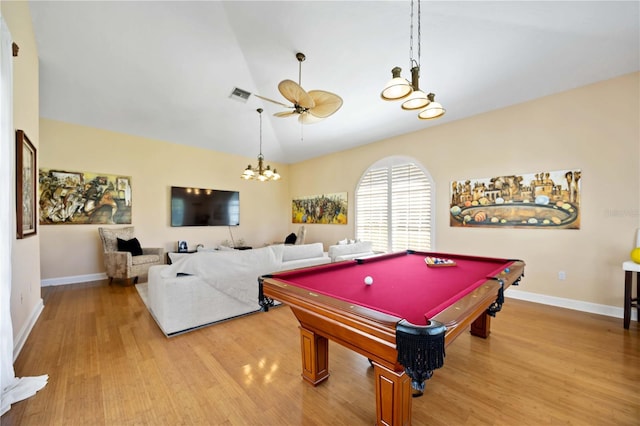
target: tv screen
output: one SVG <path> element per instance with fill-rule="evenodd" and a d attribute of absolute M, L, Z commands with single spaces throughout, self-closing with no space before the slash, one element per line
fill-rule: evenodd
<path fill-rule="evenodd" d="M 186 226 L 239 226 L 239 192 L 235 191 L 230 191 L 195 188 L 171 187 L 171 226 L 175 227 Z"/>

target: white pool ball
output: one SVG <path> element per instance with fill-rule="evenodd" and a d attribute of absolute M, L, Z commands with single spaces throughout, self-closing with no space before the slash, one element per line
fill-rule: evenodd
<path fill-rule="evenodd" d="M 373 278 L 370 276 L 366 276 L 364 279 L 364 283 L 368 285 L 371 285 L 373 282 Z"/>

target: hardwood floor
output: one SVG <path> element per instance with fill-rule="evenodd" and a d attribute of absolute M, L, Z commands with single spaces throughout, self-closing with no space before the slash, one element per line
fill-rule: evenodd
<path fill-rule="evenodd" d="M 30 399 L 17 403 L 0 420 L 2 426 L 25 425 L 372 425 L 376 419 L 372 371 L 366 359 L 331 342 L 330 351 L 330 379 L 314 389 L 301 379 L 298 322 L 286 306 L 167 339 L 153 320 L 134 288 L 102 282 L 43 288 L 44 309 L 15 364 L 16 376 L 50 375 L 48 385 Z M 492 335 L 486 340 L 465 333 L 448 347 L 445 364 L 428 382 L 425 396 L 413 400 L 413 425 L 640 425 L 640 327 L 636 321 L 625 331 L 621 320 L 509 299 L 492 324 Z"/>

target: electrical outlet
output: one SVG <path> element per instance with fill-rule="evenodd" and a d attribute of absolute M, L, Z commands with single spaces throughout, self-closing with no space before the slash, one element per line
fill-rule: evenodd
<path fill-rule="evenodd" d="M 564 271 L 559 271 L 558 274 L 558 279 L 561 280 L 566 280 L 566 272 Z"/>

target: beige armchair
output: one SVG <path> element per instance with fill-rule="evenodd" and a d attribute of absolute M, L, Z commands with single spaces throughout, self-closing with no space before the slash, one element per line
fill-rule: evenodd
<path fill-rule="evenodd" d="M 104 259 L 106 273 L 109 278 L 109 284 L 112 284 L 113 278 L 122 279 L 133 279 L 133 284 L 137 283 L 139 275 L 146 275 L 150 266 L 164 264 L 164 249 L 160 248 L 141 248 L 142 254 L 138 255 L 134 255 L 129 251 L 118 251 L 118 238 L 122 240 L 131 242 L 135 238 L 134 231 L 134 226 L 120 228 L 107 228 L 99 227 L 98 230 L 103 245 Z"/>

